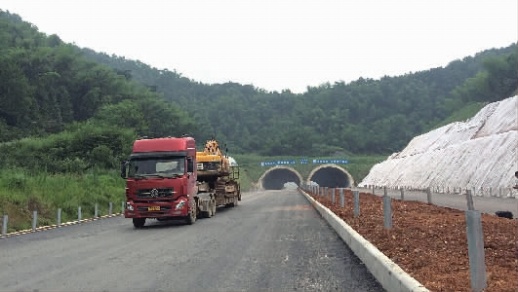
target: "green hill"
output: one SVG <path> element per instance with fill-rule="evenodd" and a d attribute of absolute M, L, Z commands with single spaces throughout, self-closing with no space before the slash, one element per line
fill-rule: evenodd
<path fill-rule="evenodd" d="M 48 36 L 38 31 L 35 25 L 25 22 L 17 15 L 0 10 L 0 77 L 3 81 L 0 85 L 0 143 L 29 137 L 42 139 L 59 140 L 54 134 L 69 138 L 96 133 L 100 138 L 91 139 L 96 142 L 102 141 L 102 135 L 113 136 L 119 131 L 121 137 L 191 135 L 202 141 L 215 136 L 235 153 L 269 156 L 296 155 L 338 155 L 342 153 L 386 155 L 400 150 L 415 136 L 446 122 L 465 117 L 457 115 L 466 107 L 506 98 L 517 90 L 517 44 L 504 48 L 492 48 L 461 60 L 453 60 L 448 66 L 397 76 L 386 76 L 378 80 L 360 78 L 350 83 L 339 82 L 308 88 L 304 94 L 294 94 L 289 91 L 270 92 L 248 85 L 230 83 L 209 85 L 193 81 L 174 71 L 153 68 L 137 60 L 129 60 L 64 43 L 55 35 Z M 86 153 L 80 159 L 91 156 L 96 143 L 84 144 L 83 148 L 70 150 L 72 142 L 64 142 L 60 140 L 36 151 L 58 155 L 60 159 L 77 157 L 75 153 Z M 124 155 L 122 147 L 106 144 L 116 160 Z M 12 162 L 23 166 L 28 163 Z"/>

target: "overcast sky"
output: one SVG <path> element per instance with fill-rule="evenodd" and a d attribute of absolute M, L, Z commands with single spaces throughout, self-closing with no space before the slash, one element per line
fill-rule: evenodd
<path fill-rule="evenodd" d="M 506 47 L 518 40 L 518 0 L 422 0 L 356 0 L 129 0 L 0 0 L 0 9 L 16 13 L 46 34 L 56 34 L 64 41 L 103 52 L 141 61 L 159 69 L 169 69 L 193 80 L 205 83 L 222 83 L 230 81 L 254 86 L 270 91 L 288 89 L 295 93 L 305 92 L 308 86 L 317 86 L 325 82 L 354 81 L 361 77 L 378 79 L 384 76 L 395 76 L 445 66 L 451 61 L 475 54 L 486 49 Z"/>

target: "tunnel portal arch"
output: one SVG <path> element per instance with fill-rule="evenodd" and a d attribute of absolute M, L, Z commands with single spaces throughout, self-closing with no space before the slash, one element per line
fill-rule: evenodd
<path fill-rule="evenodd" d="M 303 179 L 299 172 L 293 168 L 284 166 L 276 166 L 269 169 L 258 179 L 260 189 L 271 190 L 280 190 L 284 188 L 285 183 L 292 182 L 299 186 L 303 181 Z"/>
<path fill-rule="evenodd" d="M 326 164 L 318 167 L 312 170 L 308 176 L 307 183 L 314 182 L 323 187 L 340 188 L 346 188 L 354 186 L 354 180 L 351 174 L 345 169 L 337 165 L 333 164 Z"/>

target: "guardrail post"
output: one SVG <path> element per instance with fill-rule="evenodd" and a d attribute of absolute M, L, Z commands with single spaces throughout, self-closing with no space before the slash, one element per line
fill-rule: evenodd
<path fill-rule="evenodd" d="M 341 187 L 339 192 L 340 198 L 340 205 L 343 209 L 345 206 L 345 202 L 344 189 L 342 188 Z"/>
<path fill-rule="evenodd" d="M 123 200 L 121 203 L 121 213 L 124 213 L 125 207 L 125 203 Z"/>
<path fill-rule="evenodd" d="M 332 188 L 332 203 L 334 206 L 335 202 L 335 198 L 336 188 Z"/>
<path fill-rule="evenodd" d="M 483 235 L 480 212 L 475 210 L 468 210 L 466 213 L 467 232 L 468 250 L 470 271 L 471 285 L 472 291 L 477 292 L 481 292 L 487 287 L 486 278 L 486 272 L 484 248 Z"/>
<path fill-rule="evenodd" d="M 35 210 L 33 211 L 32 226 L 32 232 L 35 232 L 36 231 L 37 223 L 37 216 L 38 218 L 37 211 Z"/>
<path fill-rule="evenodd" d="M 427 200 L 428 204 L 432 204 L 432 193 L 430 187 L 428 187 L 426 191 L 427 195 Z"/>
<path fill-rule="evenodd" d="M 109 202 L 109 212 L 108 213 L 111 217 L 113 208 L 113 203 L 111 202 Z"/>
<path fill-rule="evenodd" d="M 2 228 L 2 237 L 6 237 L 7 233 L 8 221 L 8 215 L 3 215 Z"/>
<path fill-rule="evenodd" d="M 468 210 L 474 210 L 474 206 L 471 190 L 467 189 L 466 191 L 466 195 L 467 203 Z"/>
<path fill-rule="evenodd" d="M 97 218 L 98 216 L 98 203 L 96 203 L 94 209 L 94 217 Z"/>
<path fill-rule="evenodd" d="M 81 221 L 82 217 L 81 206 L 78 206 L 78 221 Z"/>
<path fill-rule="evenodd" d="M 388 195 L 384 195 L 383 199 L 384 219 L 384 226 L 387 230 L 388 229 L 392 228 L 392 216 L 391 203 L 391 199 Z"/>
<path fill-rule="evenodd" d="M 62 209 L 60 208 L 58 208 L 57 213 L 57 226 L 59 227 L 61 224 L 61 215 Z"/>
<path fill-rule="evenodd" d="M 353 191 L 354 199 L 354 216 L 357 217 L 360 215 L 360 211 L 359 196 L 359 191 L 355 190 L 357 191 Z"/>
<path fill-rule="evenodd" d="M 404 192 L 404 188 L 402 186 L 400 189 L 401 196 L 401 200 L 404 200 L 404 196 L 405 196 Z"/>

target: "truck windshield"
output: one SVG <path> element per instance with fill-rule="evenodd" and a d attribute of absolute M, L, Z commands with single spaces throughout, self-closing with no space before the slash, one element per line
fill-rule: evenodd
<path fill-rule="evenodd" d="M 134 158 L 129 161 L 128 170 L 128 177 L 157 176 L 171 176 L 183 175 L 185 172 L 185 157 L 146 157 L 144 158 Z"/>

